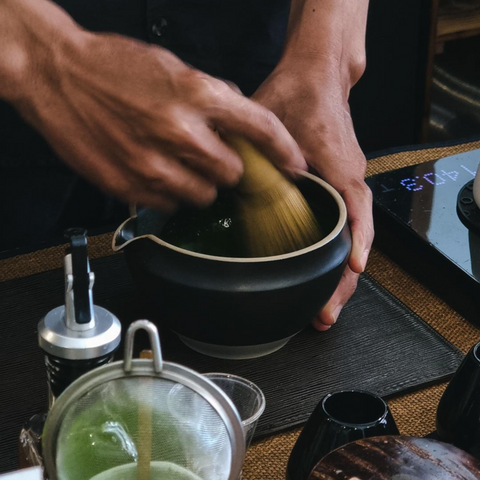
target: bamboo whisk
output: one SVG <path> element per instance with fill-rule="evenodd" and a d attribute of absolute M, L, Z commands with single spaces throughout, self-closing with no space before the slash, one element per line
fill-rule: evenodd
<path fill-rule="evenodd" d="M 146 403 L 140 403 L 138 422 L 138 443 L 137 450 L 138 454 L 137 463 L 137 480 L 151 480 L 151 467 L 152 445 L 152 409 L 151 402 L 153 402 L 153 382 L 150 377 L 146 377 L 141 381 L 145 382 L 145 386 L 148 390 L 150 398 L 142 399 Z M 143 350 L 140 354 L 140 358 L 145 359 L 153 359 L 153 354 L 151 350 Z"/>
<path fill-rule="evenodd" d="M 318 223 L 312 211 L 304 197 L 295 184 L 288 179 L 262 154 L 250 143 L 242 138 L 235 136 L 229 136 L 225 139 L 240 155 L 244 164 L 244 175 L 237 189 L 239 193 L 239 208 L 245 231 L 246 243 L 252 257 L 271 256 L 287 253 L 301 249 L 319 241 L 322 237 Z"/>

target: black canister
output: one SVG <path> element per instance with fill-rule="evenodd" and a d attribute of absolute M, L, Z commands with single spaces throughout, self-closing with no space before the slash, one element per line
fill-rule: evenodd
<path fill-rule="evenodd" d="M 436 427 L 440 440 L 450 443 L 480 459 L 480 342 L 472 346 L 448 385 L 440 400 L 437 410 Z"/>
<path fill-rule="evenodd" d="M 119 320 L 109 311 L 93 304 L 92 291 L 95 277 L 90 268 L 87 250 L 87 241 L 86 230 L 72 229 L 67 232 L 71 244 L 66 254 L 64 263 L 65 277 L 65 304 L 50 311 L 40 322 L 38 328 L 39 344 L 46 354 L 45 358 L 50 394 L 50 406 L 61 393 L 75 380 L 92 369 L 110 362 L 120 342 L 121 334 L 121 326 Z"/>

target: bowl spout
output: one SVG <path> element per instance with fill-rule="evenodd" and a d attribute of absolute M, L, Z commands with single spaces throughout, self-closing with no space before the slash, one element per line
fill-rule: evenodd
<path fill-rule="evenodd" d="M 136 229 L 137 217 L 136 215 L 129 218 L 120 225 L 115 232 L 113 237 L 112 244 L 112 249 L 117 252 L 122 250 L 129 244 L 140 238 L 136 236 Z"/>

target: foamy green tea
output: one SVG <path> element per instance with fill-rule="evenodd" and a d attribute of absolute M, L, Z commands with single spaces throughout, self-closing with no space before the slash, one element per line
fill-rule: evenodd
<path fill-rule="evenodd" d="M 162 239 L 171 244 L 195 252 L 217 256 L 232 257 L 252 257 L 251 247 L 246 241 L 244 223 L 235 198 L 232 193 L 227 192 L 221 194 L 215 203 L 209 207 L 204 209 L 184 208 L 178 211 L 164 226 L 159 235 Z M 336 222 L 335 213 L 316 209 L 314 211 L 319 228 L 326 234 L 334 228 Z"/>
<path fill-rule="evenodd" d="M 232 195 L 224 194 L 210 207 L 203 209 L 184 208 L 175 214 L 165 225 L 161 233 L 161 238 L 169 243 L 194 252 L 220 256 L 235 257 L 246 257 L 247 253 L 242 238 L 243 233 Z"/>
<path fill-rule="evenodd" d="M 151 480 L 202 480 L 201 478 L 184 468 L 169 462 L 151 462 Z M 89 480 L 137 480 L 137 463 L 132 463 L 113 468 L 94 476 Z"/>

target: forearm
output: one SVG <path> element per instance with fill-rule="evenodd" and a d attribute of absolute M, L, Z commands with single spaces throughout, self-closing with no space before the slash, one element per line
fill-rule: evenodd
<path fill-rule="evenodd" d="M 39 88 L 42 80 L 50 77 L 49 81 L 55 81 L 51 77 L 54 67 L 59 56 L 65 57 L 65 51 L 72 47 L 78 39 L 81 30 L 65 12 L 52 3 L 46 0 L 1 0 L 0 5 L 0 42 L 2 46 L 0 54 L 0 98 L 14 103 L 19 102 L 31 94 L 33 90 Z"/>
<path fill-rule="evenodd" d="M 285 67 L 290 68 L 294 66 L 308 74 L 327 73 L 332 76 L 339 75 L 346 88 L 351 88 L 362 75 L 365 68 L 365 36 L 368 7 L 369 0 L 292 0 L 286 41 L 282 58 L 279 66 L 280 70 Z"/>

